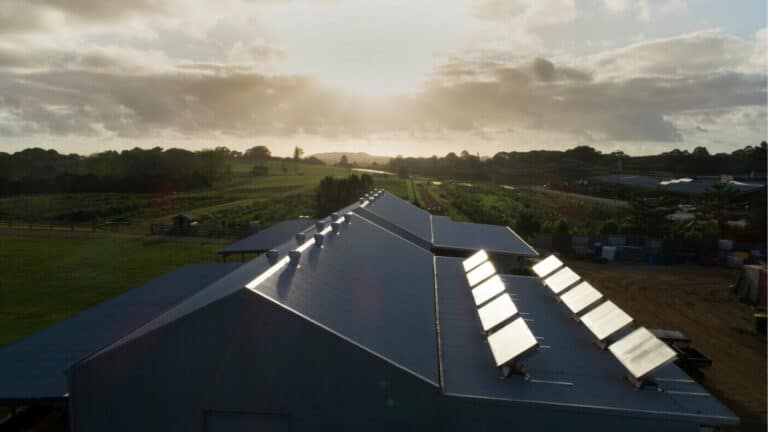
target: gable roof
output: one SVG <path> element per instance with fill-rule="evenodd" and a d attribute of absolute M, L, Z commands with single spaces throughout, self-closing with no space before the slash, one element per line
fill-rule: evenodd
<path fill-rule="evenodd" d="M 211 283 L 237 268 L 237 264 L 194 264 L 166 274 L 140 287 L 127 292 L 0 350 L 0 401 L 25 401 L 58 399 L 64 397 L 68 390 L 64 371 L 73 364 L 89 354 L 115 341 Z"/>
<path fill-rule="evenodd" d="M 573 320 L 564 306 L 556 301 L 536 277 L 501 275 L 507 291 L 513 295 L 516 306 L 539 341 L 541 347 L 524 362 L 529 379 L 513 375 L 502 381 L 481 331 L 481 326 L 461 264 L 461 259 L 438 257 L 436 263 L 441 356 L 445 393 L 450 395 L 522 403 L 556 405 L 584 410 L 594 410 L 643 415 L 656 415 L 681 419 L 700 419 L 702 423 L 735 424 L 738 420 L 733 413 L 713 398 L 699 385 L 673 364 L 668 365 L 653 374 L 662 384 L 664 392 L 654 388 L 638 390 L 624 378 L 626 371 L 611 354 L 595 346 L 587 329 Z"/>
<path fill-rule="evenodd" d="M 356 215 L 352 215 L 352 222 L 342 224 L 339 233 L 327 233 L 321 246 L 311 246 L 303 252 L 299 267 L 281 263 L 270 265 L 265 255 L 256 258 L 110 346 L 94 355 L 97 356 L 205 307 L 215 307 L 214 303 L 242 290 L 252 289 L 283 306 L 288 313 L 292 312 L 328 329 L 433 385 L 438 385 L 437 341 L 435 317 L 433 258 L 431 253 Z M 297 246 L 295 242 L 287 242 L 278 249 L 282 258 Z M 317 228 L 312 227 L 306 238 L 311 239 Z M 261 280 L 254 287 L 253 279 Z"/>
<path fill-rule="evenodd" d="M 271 226 L 241 240 L 227 247 L 218 253 L 223 255 L 243 253 L 254 253 L 265 252 L 293 239 L 294 235 L 307 229 L 315 223 L 315 219 L 303 218 L 287 220 Z"/>
<path fill-rule="evenodd" d="M 374 352 L 418 376 L 436 385 L 439 381 L 438 372 L 434 293 L 433 258 L 431 253 L 392 234 L 359 216 L 354 215 L 350 224 L 341 224 L 339 233 L 327 233 L 321 247 L 315 245 L 304 251 L 298 267 L 288 265 L 251 289 L 260 293 Z"/>

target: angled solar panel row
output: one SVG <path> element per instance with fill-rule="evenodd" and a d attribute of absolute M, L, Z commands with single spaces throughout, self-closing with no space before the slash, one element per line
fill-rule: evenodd
<path fill-rule="evenodd" d="M 543 279 L 543 282 L 584 325 L 595 337 L 599 345 L 605 347 L 611 338 L 632 324 L 633 318 L 610 300 L 605 300 L 603 295 L 587 281 L 581 280 L 580 276 L 566 266 L 555 256 L 551 255 L 535 264 L 532 268 L 533 272 Z M 638 383 L 655 371 L 676 359 L 675 352 L 645 328 L 641 327 L 611 344 L 608 348 L 626 369 L 631 377 Z"/>
<path fill-rule="evenodd" d="M 462 262 L 477 310 L 483 332 L 488 335 L 487 339 L 496 367 L 501 368 L 504 376 L 508 374 L 513 366 L 522 356 L 538 347 L 538 342 L 526 323 L 524 319 L 520 318 L 518 310 L 511 297 L 506 291 L 504 284 L 484 250 L 480 250 Z"/>
<path fill-rule="evenodd" d="M 666 344 L 644 327 L 640 327 L 613 344 L 608 348 L 611 352 L 636 380 L 641 380 L 664 366 L 672 362 L 676 359 L 676 353 Z"/>
<path fill-rule="evenodd" d="M 531 267 L 533 271 L 539 278 L 543 278 L 549 275 L 556 270 L 560 268 L 564 265 L 555 255 L 551 255 L 546 258 L 541 260 L 536 264 Z"/>
<path fill-rule="evenodd" d="M 580 280 L 580 276 L 568 267 L 564 267 L 543 280 L 544 283 L 553 293 L 558 295 L 564 292 Z"/>

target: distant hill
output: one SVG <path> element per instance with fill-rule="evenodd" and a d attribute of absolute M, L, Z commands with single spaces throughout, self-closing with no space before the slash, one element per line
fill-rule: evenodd
<path fill-rule="evenodd" d="M 315 157 L 330 165 L 338 163 L 343 155 L 345 154 L 350 164 L 355 163 L 361 166 L 371 166 L 374 162 L 379 165 L 383 165 L 388 163 L 391 157 L 387 156 L 379 156 L 373 155 L 363 152 L 329 152 L 325 153 L 319 153 L 311 155 L 311 157 Z"/>

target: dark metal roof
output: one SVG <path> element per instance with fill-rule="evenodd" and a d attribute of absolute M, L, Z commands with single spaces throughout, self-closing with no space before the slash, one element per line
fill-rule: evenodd
<path fill-rule="evenodd" d="M 265 255 L 261 255 L 243 264 L 235 270 L 191 296 L 146 324 L 136 329 L 111 345 L 92 355 L 98 355 L 102 352 L 108 351 L 154 330 L 239 291 L 248 283 L 271 267 Z M 298 245 L 294 239 L 274 247 L 281 257 L 286 257 L 290 250 L 295 249 Z M 360 203 L 356 202 L 339 211 L 339 215 L 353 211 L 359 207 Z M 307 239 L 311 238 L 317 231 L 316 227 L 312 225 L 304 231 Z M 330 223 L 330 216 L 320 220 L 326 224 Z"/>
<path fill-rule="evenodd" d="M 321 248 L 314 246 L 302 252 L 300 267 L 284 266 L 254 289 L 296 313 L 429 382 L 438 385 L 437 345 L 434 294 L 433 257 L 431 253 L 354 214 L 351 224 L 342 224 L 339 234 L 328 233 Z M 262 255 L 240 267 L 152 321 L 96 354 L 112 349 L 243 289 L 245 285 L 270 268 L 266 256 Z M 298 244 L 293 240 L 277 247 L 282 258 Z M 307 240 L 317 231 L 313 225 L 307 232 Z"/>
<path fill-rule="evenodd" d="M 397 234 L 424 247 L 428 248 L 431 243 L 431 235 L 430 214 L 424 210 L 388 192 L 384 192 L 366 207 L 358 210 L 361 215 Z"/>
<path fill-rule="evenodd" d="M 67 394 L 66 369 L 87 355 L 115 341 L 211 283 L 237 268 L 237 264 L 196 264 L 187 266 L 153 280 L 145 285 L 127 292 L 40 332 L 0 350 L 0 401 L 29 402 L 60 399 Z"/>
<path fill-rule="evenodd" d="M 511 254 L 525 256 L 538 256 L 537 252 L 513 231 L 506 226 L 459 222 L 454 221 L 446 216 L 432 216 L 433 246 L 439 249 L 448 249 L 474 251 L 481 249 L 491 252 Z"/>
<path fill-rule="evenodd" d="M 712 397 L 675 365 L 668 365 L 653 375 L 664 380 L 662 385 L 663 391 L 652 388 L 638 390 L 624 378 L 625 370 L 609 352 L 600 350 L 594 345 L 587 329 L 572 319 L 564 305 L 557 303 L 536 278 L 506 275 L 502 277 L 518 308 L 542 346 L 524 362 L 531 378 L 528 382 L 521 376 L 511 376 L 503 381 L 481 333 L 481 327 L 459 259 L 438 257 L 436 261 L 441 357 L 445 393 L 450 395 L 507 401 L 521 403 L 556 405 L 584 410 L 594 410 L 639 415 L 660 415 L 671 418 L 695 420 L 700 418 L 703 423 L 734 423 L 738 421 L 734 414 Z"/>
<path fill-rule="evenodd" d="M 696 179 L 690 182 L 685 182 L 673 183 L 663 186 L 662 189 L 672 192 L 690 195 L 701 195 L 710 190 L 715 181 L 712 179 Z M 767 186 L 763 183 L 759 183 L 749 182 L 750 183 L 733 181 L 728 183 L 727 184 L 727 188 L 738 194 L 754 192 L 765 188 Z"/>
<path fill-rule="evenodd" d="M 312 320 L 435 385 L 439 383 L 438 370 L 434 294 L 433 257 L 431 253 L 355 215 L 350 224 L 342 224 L 339 234 L 329 233 L 324 240 L 322 248 L 314 246 L 303 252 L 299 268 L 288 266 L 265 280 L 254 289 L 286 307 Z"/>
<path fill-rule="evenodd" d="M 224 255 L 242 253 L 254 253 L 265 252 L 293 239 L 296 233 L 304 231 L 315 223 L 315 219 L 304 218 L 287 220 L 271 226 L 233 244 L 218 252 Z"/>
<path fill-rule="evenodd" d="M 612 184 L 616 184 L 649 188 L 657 188 L 671 192 L 690 195 L 701 195 L 708 191 L 714 183 L 719 181 L 719 178 L 709 177 L 692 178 L 688 181 L 673 181 L 669 183 L 662 183 L 665 179 L 661 177 L 638 175 L 604 175 L 591 177 L 591 180 Z M 763 182 L 750 182 L 732 181 L 727 184 L 729 188 L 738 193 L 748 193 L 764 189 L 767 185 Z"/>

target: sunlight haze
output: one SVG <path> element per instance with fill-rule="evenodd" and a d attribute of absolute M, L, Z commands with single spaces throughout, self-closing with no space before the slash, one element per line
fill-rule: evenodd
<path fill-rule="evenodd" d="M 0 151 L 11 152 L 33 146 L 87 154 L 109 149 L 153 146 L 195 148 L 223 146 L 241 150 L 256 144 L 268 145 L 275 154 L 288 155 L 297 144 L 310 153 L 330 151 L 363 151 L 380 155 L 430 155 L 462 150 L 489 156 L 497 152 L 568 148 L 578 145 L 643 154 L 705 146 L 713 152 L 728 152 L 766 139 L 766 5 L 763 1 L 645 0 L 459 0 L 453 1 L 317 0 L 222 0 L 215 2 L 175 0 L 160 3 L 138 0 L 107 4 L 89 1 L 7 0 L 0 4 Z"/>

